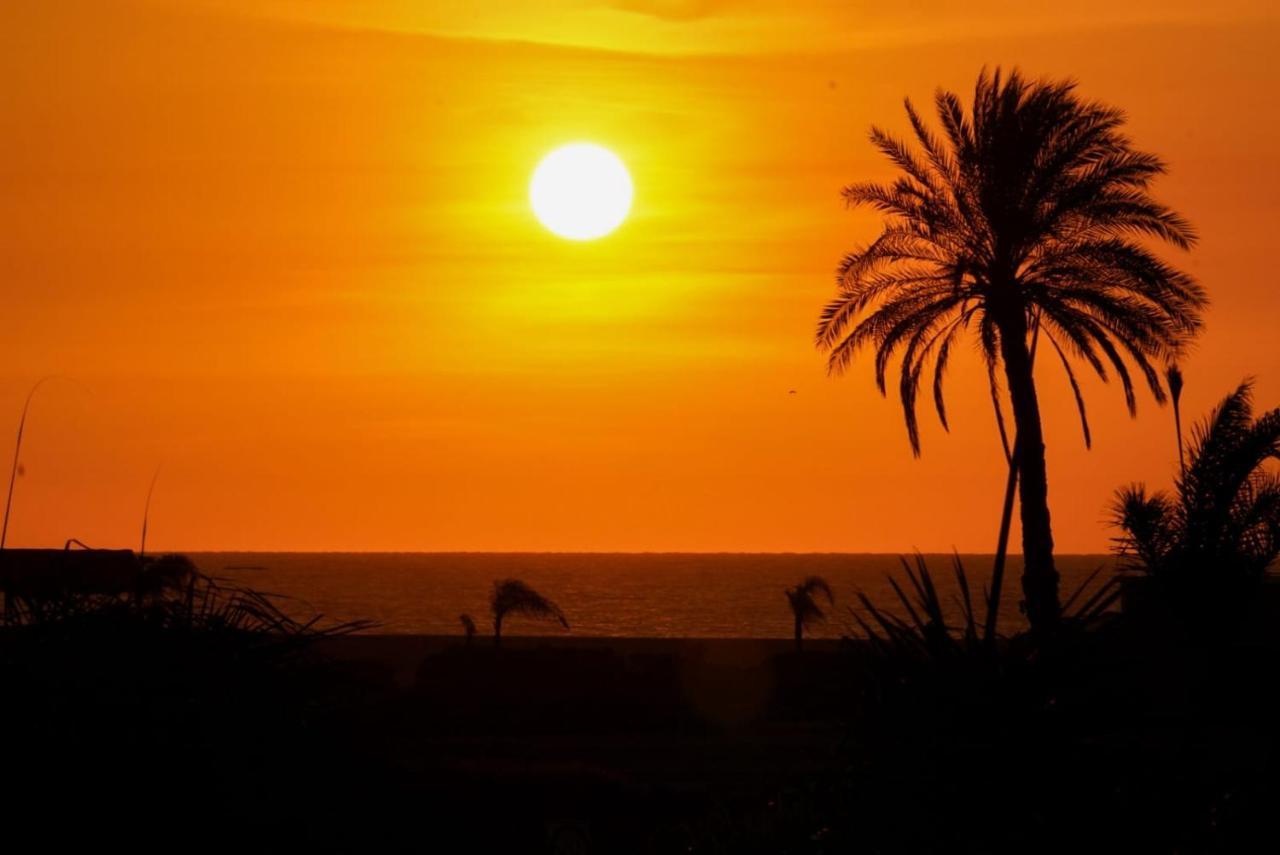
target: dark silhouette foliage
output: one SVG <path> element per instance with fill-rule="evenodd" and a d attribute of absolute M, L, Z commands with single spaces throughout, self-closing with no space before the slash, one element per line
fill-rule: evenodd
<path fill-rule="evenodd" d="M 1175 481 L 1174 492 L 1150 491 L 1141 483 L 1119 489 L 1111 508 L 1112 523 L 1122 531 L 1116 546 L 1127 567 L 1145 572 L 1192 605 L 1203 605 L 1214 597 L 1245 589 L 1262 576 L 1280 554 L 1280 478 L 1266 466 L 1280 456 L 1280 408 L 1254 415 L 1251 381 L 1246 381 L 1222 400 L 1203 422 L 1193 429 L 1185 470 Z"/>
<path fill-rule="evenodd" d="M 987 595 L 979 598 L 959 555 L 953 557 L 952 568 L 959 592 L 954 603 L 948 604 L 939 593 L 933 574 L 922 555 L 917 554 L 913 562 L 900 558 L 906 584 L 890 575 L 888 579 L 895 596 L 894 602 L 877 604 L 861 591 L 857 595 L 864 612 L 849 610 L 864 637 L 881 656 L 920 658 L 941 662 L 972 656 L 986 657 L 1015 649 L 1034 656 L 1038 651 L 1030 636 L 1020 632 L 1009 638 L 992 638 L 983 629 L 995 623 L 989 616 L 1000 604 Z M 1101 572 L 1100 568 L 1086 578 L 1064 604 L 1064 621 L 1076 629 L 1086 629 L 1103 617 L 1119 598 L 1118 584 L 1114 578 L 1094 584 Z"/>

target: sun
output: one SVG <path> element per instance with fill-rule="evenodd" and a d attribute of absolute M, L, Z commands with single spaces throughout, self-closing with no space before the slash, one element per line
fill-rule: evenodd
<path fill-rule="evenodd" d="M 620 158 L 604 147 L 591 143 L 572 143 L 557 148 L 544 157 L 534 171 L 529 190 L 530 201 L 535 217 L 551 232 L 566 239 L 584 241 L 602 237 L 614 231 L 626 219 L 631 207 L 634 191 L 630 174 Z"/>

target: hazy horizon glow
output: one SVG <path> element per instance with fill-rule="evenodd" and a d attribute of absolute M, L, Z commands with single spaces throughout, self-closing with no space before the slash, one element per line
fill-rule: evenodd
<path fill-rule="evenodd" d="M 1213 299 L 1206 332 L 1186 366 L 1185 415 L 1193 422 L 1246 375 L 1256 375 L 1259 405 L 1280 404 L 1270 232 L 1280 217 L 1280 126 L 1271 109 L 1280 26 L 1273 3 L 1082 2 L 1050 11 L 1002 0 L 898 6 L 818 0 L 555 0 L 473 5 L 413 0 L 121 0 L 16 0 L 0 33 L 0 173 L 0 309 L 7 321 L 0 389 L 0 460 L 5 460 L 24 396 L 38 377 L 63 374 L 34 399 L 8 543 L 58 547 L 70 536 L 95 546 L 134 546 L 150 477 L 160 463 L 148 541 L 152 549 L 576 551 L 990 551 L 1005 477 L 980 363 L 957 358 L 948 394 L 952 433 L 923 419 L 924 457 L 913 461 L 896 400 L 880 398 L 865 361 L 840 380 L 828 379 L 811 335 L 842 253 L 876 233 L 876 214 L 842 208 L 842 185 L 888 175 L 865 135 L 872 122 L 904 132 L 903 96 L 927 108 L 938 85 L 967 94 L 984 64 L 1078 79 L 1085 94 L 1126 108 L 1133 138 L 1171 164 L 1155 193 L 1193 220 L 1203 243 L 1177 261 L 1203 281 Z M 1102 522 L 1112 489 L 1131 480 L 1166 486 L 1176 461 L 1171 414 L 1143 396 L 1136 421 L 1127 418 L 1120 389 L 1084 379 L 1095 448 L 1084 450 L 1067 381 L 1053 365 L 1040 375 L 1056 541 L 1063 552 L 1104 552 L 1111 534 Z M 549 151 L 571 140 L 599 140 L 626 163 L 637 191 L 624 226 L 600 241 L 552 238 L 529 210 L 530 171 Z"/>

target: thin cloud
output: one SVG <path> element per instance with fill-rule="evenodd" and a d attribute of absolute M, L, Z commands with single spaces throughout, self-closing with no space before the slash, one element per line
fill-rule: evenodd
<path fill-rule="evenodd" d="M 716 15 L 733 5 L 725 0 L 610 0 L 603 5 L 610 8 L 674 22 L 702 20 Z"/>

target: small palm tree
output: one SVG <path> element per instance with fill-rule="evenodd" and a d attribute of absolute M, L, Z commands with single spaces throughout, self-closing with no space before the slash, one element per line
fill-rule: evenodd
<path fill-rule="evenodd" d="M 829 584 L 820 576 L 810 576 L 794 587 L 788 588 L 784 591 L 794 618 L 794 635 L 797 651 L 802 649 L 804 629 L 816 623 L 825 620 L 826 616 L 814 596 L 818 594 L 824 595 L 829 605 L 834 605 L 834 596 Z"/>
<path fill-rule="evenodd" d="M 1122 132 L 1123 112 L 1079 97 L 1073 81 L 1027 81 L 1017 72 L 979 74 L 970 111 L 953 92 L 939 91 L 935 100 L 944 135 L 935 135 L 908 100 L 906 110 L 919 150 L 874 127 L 870 139 L 901 173 L 890 183 L 856 183 L 843 191 L 850 206 L 870 206 L 888 217 L 882 231 L 871 243 L 848 254 L 838 270 L 838 294 L 822 311 L 816 338 L 834 373 L 843 372 L 864 345 L 875 349 L 875 376 L 883 394 L 890 362 L 900 357 L 899 390 L 911 448 L 920 453 L 915 401 L 931 373 L 932 398 L 942 424 L 947 427 L 942 380 L 960 337 L 975 334 L 995 393 L 1002 373 L 1016 429 L 1014 448 L 1025 564 L 1022 582 L 1027 613 L 1034 629 L 1051 630 L 1060 616 L 1040 407 L 1032 367 L 1033 340 L 1043 338 L 1058 356 L 1072 388 L 1088 445 L 1088 422 L 1071 359 L 1085 362 L 1105 381 L 1112 370 L 1120 380 L 1130 412 L 1136 408 L 1130 366 L 1134 366 L 1161 403 L 1166 398 L 1153 361 L 1173 361 L 1200 327 L 1205 294 L 1189 276 L 1156 258 L 1143 239 L 1155 239 L 1187 250 L 1196 239 L 1187 221 L 1149 196 L 1150 183 L 1166 170 L 1159 158 L 1136 149 Z"/>
<path fill-rule="evenodd" d="M 1192 604 L 1203 604 L 1207 598 L 1235 592 L 1261 577 L 1280 554 L 1280 478 L 1265 465 L 1280 458 L 1280 408 L 1253 416 L 1251 382 L 1245 381 L 1216 407 L 1204 422 L 1193 430 L 1185 472 L 1176 480 L 1174 493 L 1150 492 L 1140 483 L 1118 490 L 1112 509 L 1112 522 L 1123 531 L 1117 546 L 1132 568 L 1139 569 L 1170 586 L 1176 595 Z"/>
<path fill-rule="evenodd" d="M 518 615 L 539 619 L 552 619 L 558 621 L 566 630 L 570 626 L 564 614 L 558 605 L 543 596 L 518 579 L 508 579 L 494 582 L 490 605 L 493 618 L 495 643 L 500 643 L 503 622 L 509 616 Z"/>
<path fill-rule="evenodd" d="M 469 614 L 463 613 L 458 617 L 463 628 L 465 639 L 465 643 L 469 646 L 472 642 L 477 631 L 477 628 L 474 620 Z"/>

